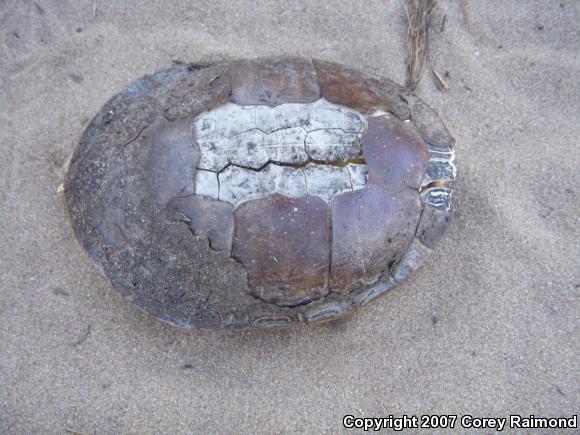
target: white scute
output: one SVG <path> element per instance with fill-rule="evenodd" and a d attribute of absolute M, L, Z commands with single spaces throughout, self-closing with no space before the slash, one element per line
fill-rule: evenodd
<path fill-rule="evenodd" d="M 421 186 L 424 187 L 435 181 L 453 181 L 456 177 L 456 167 L 454 163 L 455 153 L 451 147 L 435 147 L 428 144 L 429 158 L 428 167 L 421 182 Z"/>
<path fill-rule="evenodd" d="M 323 98 L 313 103 L 305 104 L 283 104 L 272 108 L 267 106 L 242 106 L 232 103 L 228 103 L 216 109 L 201 114 L 194 118 L 194 127 L 201 155 L 196 178 L 196 193 L 228 202 L 236 206 L 243 202 L 277 193 L 292 197 L 311 195 L 320 197 L 330 203 L 335 195 L 348 191 L 361 189 L 368 184 L 367 169 L 365 163 L 340 163 L 362 158 L 362 141 L 368 127 L 368 122 L 365 116 L 349 108 L 331 103 Z"/>
<path fill-rule="evenodd" d="M 198 195 L 204 196 L 216 199 L 218 199 L 219 193 L 219 186 L 217 174 L 214 172 L 202 170 L 198 170 L 196 174 L 195 181 L 195 193 Z"/>

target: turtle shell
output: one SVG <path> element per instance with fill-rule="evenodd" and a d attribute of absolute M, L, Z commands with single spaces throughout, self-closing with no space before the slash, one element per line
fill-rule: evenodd
<path fill-rule="evenodd" d="M 330 62 L 292 58 L 229 61 L 201 67 L 178 65 L 138 80 L 108 101 L 86 129 L 67 169 L 64 183 L 66 203 L 77 238 L 113 285 L 143 310 L 182 328 L 217 328 L 276 327 L 302 322 L 309 323 L 337 317 L 389 290 L 415 270 L 434 249 L 451 216 L 451 191 L 444 185 L 455 178 L 453 139 L 435 113 L 426 104 L 397 84 Z"/>

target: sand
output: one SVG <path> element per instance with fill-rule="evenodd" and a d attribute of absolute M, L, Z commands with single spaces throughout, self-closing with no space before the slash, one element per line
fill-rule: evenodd
<path fill-rule="evenodd" d="M 433 258 L 408 281 L 348 319 L 329 324 L 278 332 L 187 332 L 168 327 L 126 303 L 99 274 L 75 239 L 58 190 L 63 166 L 91 117 L 108 98 L 139 76 L 166 67 L 174 60 L 195 61 L 286 54 L 330 59 L 404 83 L 405 23 L 402 1 L 236 1 L 212 0 L 191 2 L 11 1 L 0 4 L 0 316 L 0 433 L 58 433 L 67 428 L 86 433 L 202 433 L 341 432 L 343 415 L 376 416 L 435 413 L 503 417 L 518 413 L 548 416 L 568 416 L 579 410 L 579 199 L 580 3 L 570 0 L 470 2 L 468 26 L 459 1 L 440 1 L 433 20 L 431 59 L 450 87 L 447 93 L 439 92 L 430 73 L 425 75 L 416 92 L 438 112 L 456 137 L 459 179 L 455 184 L 455 219 Z"/>

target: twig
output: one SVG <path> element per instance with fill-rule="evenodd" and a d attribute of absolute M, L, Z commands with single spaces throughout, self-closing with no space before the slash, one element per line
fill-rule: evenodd
<path fill-rule="evenodd" d="M 465 22 L 467 26 L 470 33 L 474 33 L 474 29 L 472 21 L 470 15 L 467 0 L 460 0 L 461 5 Z"/>
<path fill-rule="evenodd" d="M 439 33 L 443 33 L 447 19 L 447 15 L 444 15 L 443 19 L 442 19 L 439 31 Z"/>
<path fill-rule="evenodd" d="M 434 76 L 436 80 L 436 87 L 441 91 L 447 91 L 449 88 L 448 84 L 447 84 L 443 78 L 437 71 L 433 65 L 431 65 L 431 69 Z"/>
<path fill-rule="evenodd" d="M 74 347 L 75 347 L 83 343 L 88 337 L 91 332 L 92 328 L 92 324 L 88 324 L 86 331 L 82 334 L 83 335 L 69 346 Z"/>
<path fill-rule="evenodd" d="M 407 21 L 408 25 L 407 32 L 407 44 L 408 48 L 407 57 L 407 64 L 406 85 L 409 90 L 414 91 L 422 75 L 425 64 L 427 60 L 428 46 L 428 33 L 431 22 L 431 14 L 435 5 L 435 0 L 409 0 L 409 8 L 406 8 Z"/>

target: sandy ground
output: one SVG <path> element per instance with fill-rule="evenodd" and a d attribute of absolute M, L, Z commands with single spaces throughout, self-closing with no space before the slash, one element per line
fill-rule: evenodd
<path fill-rule="evenodd" d="M 448 93 L 438 91 L 430 74 L 425 76 L 417 91 L 441 115 L 457 139 L 459 177 L 455 195 L 456 217 L 437 253 L 412 279 L 349 319 L 326 325 L 271 333 L 184 332 L 168 327 L 127 304 L 98 273 L 74 238 L 58 189 L 64 164 L 88 121 L 107 99 L 137 77 L 169 65 L 175 59 L 191 61 L 284 54 L 311 56 L 344 63 L 404 83 L 405 29 L 402 1 L 264 1 L 128 2 L 38 0 L 0 2 L 0 317 L 0 433 L 60 433 L 66 428 L 93 433 L 134 432 L 208 433 L 341 432 L 343 414 L 371 416 L 436 413 L 502 417 L 517 413 L 551 416 L 571 415 L 580 409 L 579 343 L 580 229 L 579 219 L 580 117 L 580 3 L 573 0 L 471 2 L 471 26 L 466 24 L 459 1 L 441 1 L 433 21 L 432 59 L 451 87 Z"/>

